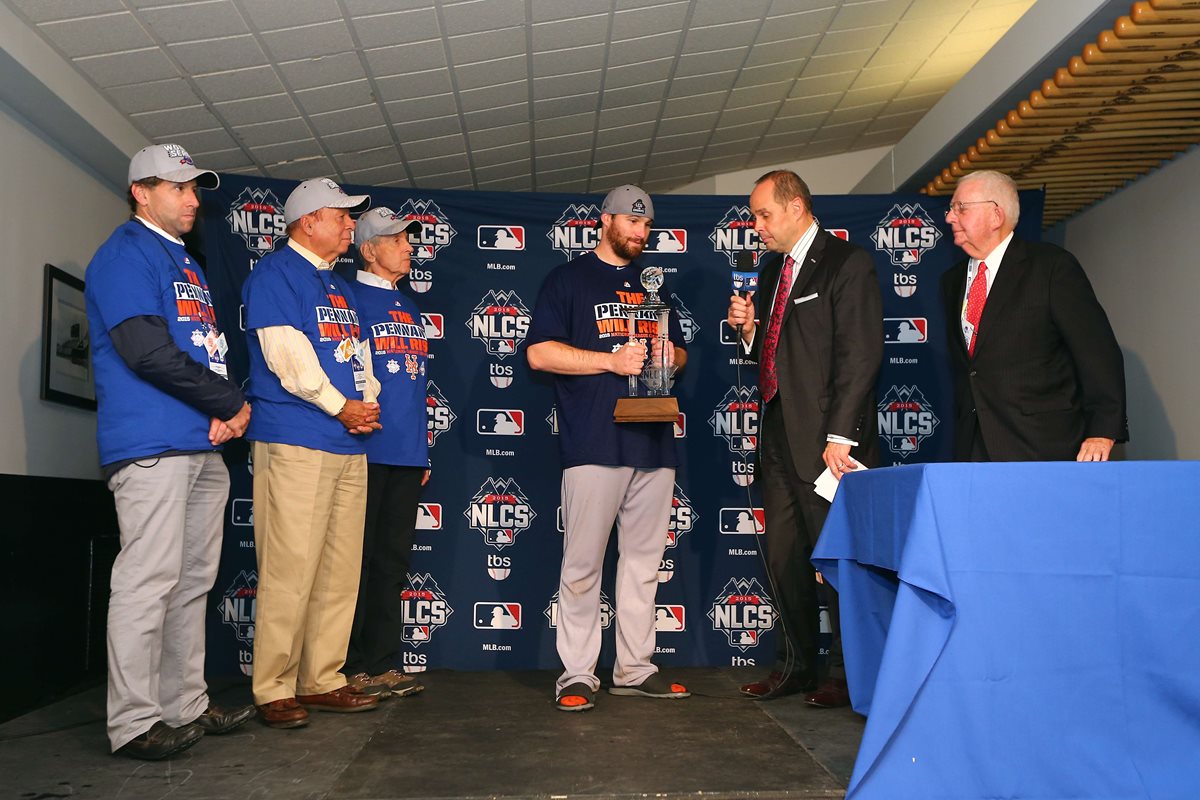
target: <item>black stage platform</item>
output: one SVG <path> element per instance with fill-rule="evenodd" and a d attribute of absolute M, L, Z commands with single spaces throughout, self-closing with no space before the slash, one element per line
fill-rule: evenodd
<path fill-rule="evenodd" d="M 314 713 L 309 727 L 290 731 L 268 730 L 254 720 L 232 735 L 207 738 L 169 762 L 141 762 L 109 756 L 104 730 L 103 689 L 98 687 L 0 726 L 0 797 L 33 800 L 44 798 L 298 799 L 362 800 L 568 798 L 684 798 L 843 798 L 864 720 L 848 709 L 814 710 L 794 696 L 763 703 L 737 697 L 737 685 L 760 676 L 759 672 L 742 669 L 679 669 L 668 676 L 686 683 L 695 695 L 681 702 L 599 694 L 595 710 L 566 714 L 553 708 L 553 672 L 431 672 L 421 676 L 428 689 L 418 696 L 387 701 L 376 711 L 358 714 Z M 242 683 L 213 693 L 219 704 L 248 702 L 248 687 Z"/>

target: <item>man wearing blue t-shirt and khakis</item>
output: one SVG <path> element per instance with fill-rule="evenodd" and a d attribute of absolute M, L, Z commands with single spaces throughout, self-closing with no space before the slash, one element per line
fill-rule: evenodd
<path fill-rule="evenodd" d="M 349 283 L 332 269 L 339 256 L 348 250 L 355 224 L 350 212 L 361 212 L 371 204 L 368 196 L 349 196 L 332 180 L 321 178 L 301 182 L 283 204 L 288 242 L 260 260 L 243 286 L 250 365 L 249 393 L 256 411 L 246 437 L 253 442 L 255 533 L 258 578 L 252 691 L 262 722 L 272 728 L 293 728 L 308 725 L 308 709 L 343 712 L 370 711 L 379 700 L 349 685 L 342 671 L 353 621 L 361 563 L 367 480 L 364 434 L 381 429 L 377 399 L 380 389 L 361 339 L 360 324 Z"/>
<path fill-rule="evenodd" d="M 116 505 L 122 548 L 113 566 L 107 630 L 108 673 L 107 732 L 114 754 L 148 760 L 163 759 L 194 745 L 205 734 L 225 734 L 253 717 L 253 706 L 223 710 L 209 702 L 205 680 L 204 603 L 216 577 L 220 555 L 223 514 L 229 491 L 229 476 L 220 453 L 221 444 L 244 433 L 252 413 L 237 385 L 227 377 L 225 337 L 218 329 L 205 274 L 186 249 L 181 237 L 193 229 L 199 204 L 198 189 L 218 187 L 217 174 L 196 168 L 185 149 L 170 143 L 143 148 L 132 158 L 128 172 L 131 219 L 117 228 L 94 256 L 86 272 L 86 301 L 98 406 L 97 431 L 101 465 Z"/>
<path fill-rule="evenodd" d="M 556 684 L 556 707 L 565 712 L 591 709 L 600 683 L 595 674 L 601 644 L 600 587 L 605 551 L 615 521 L 618 529 L 619 555 L 616 579 L 616 657 L 610 694 L 662 698 L 688 698 L 688 689 L 663 677 L 651 660 L 654 648 L 657 571 L 665 549 L 677 462 L 672 423 L 614 423 L 615 400 L 627 393 L 628 377 L 641 373 L 648 349 L 613 322 L 626 319 L 625 306 L 642 302 L 641 265 L 635 262 L 649 237 L 654 214 L 650 197 L 638 187 L 626 184 L 608 193 L 601 207 L 601 239 L 594 250 L 552 270 L 540 290 L 527 340 L 527 358 L 532 369 L 554 373 L 563 471 L 561 495 L 565 533 L 558 602 L 557 649 L 565 669 Z M 681 369 L 687 359 L 676 314 L 670 317 L 668 362 Z"/>

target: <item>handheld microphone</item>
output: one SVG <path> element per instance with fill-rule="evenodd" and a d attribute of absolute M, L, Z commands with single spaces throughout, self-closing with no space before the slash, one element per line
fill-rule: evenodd
<path fill-rule="evenodd" d="M 736 266 L 732 274 L 732 289 L 745 298 L 749 292 L 757 291 L 758 279 L 758 268 L 754 254 L 747 250 L 742 250 L 737 253 L 736 260 Z"/>

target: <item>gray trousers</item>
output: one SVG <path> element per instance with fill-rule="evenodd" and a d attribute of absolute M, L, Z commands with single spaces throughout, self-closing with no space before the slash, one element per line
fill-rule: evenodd
<path fill-rule="evenodd" d="M 616 579 L 616 658 L 612 676 L 615 685 L 636 685 L 658 670 L 651 662 L 655 643 L 655 598 L 658 584 L 657 573 L 666 545 L 675 475 L 674 468 L 645 469 L 590 465 L 564 469 L 561 489 L 565 532 L 557 617 L 557 651 L 565 669 L 557 683 L 557 692 L 578 681 L 598 690 L 600 683 L 595 674 L 601 646 L 601 581 L 604 557 L 614 521 L 618 531 L 618 559 Z"/>
<path fill-rule="evenodd" d="M 204 676 L 205 642 L 205 601 L 216 577 L 220 557 L 223 514 L 229 491 L 229 475 L 219 452 L 146 459 L 126 466 L 109 478 L 108 486 L 114 494 L 122 547 L 113 565 L 107 631 L 108 672 L 107 731 L 113 752 L 160 721 L 175 727 L 194 721 L 209 705 Z"/>

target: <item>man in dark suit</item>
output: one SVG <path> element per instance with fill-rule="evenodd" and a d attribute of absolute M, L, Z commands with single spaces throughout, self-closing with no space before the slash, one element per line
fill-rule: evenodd
<path fill-rule="evenodd" d="M 759 282 L 765 301 L 758 326 L 751 297 L 731 296 L 727 322 L 738 331 L 748 355 L 758 361 L 761 414 L 757 475 L 763 492 L 767 561 L 782 627 L 775 670 L 763 680 L 742 686 L 742 694 L 762 700 L 805 690 L 808 703 L 822 707 L 845 706 L 849 701 L 844 678 L 828 676 L 829 668 L 841 672 L 836 595 L 826 584 L 819 584 L 809 559 L 830 505 L 814 492 L 814 481 L 827 467 L 837 479 L 860 463 L 874 467 L 878 458 L 877 416 L 874 389 L 883 354 L 882 307 L 879 287 L 870 254 L 822 229 L 813 217 L 810 190 L 794 172 L 780 170 L 768 173 L 758 180 L 749 200 L 756 232 L 766 249 L 778 254 L 764 264 Z M 829 607 L 834 636 L 833 649 L 825 661 L 825 676 L 818 674 L 821 599 Z"/>
<path fill-rule="evenodd" d="M 1020 213 L 1016 183 L 1002 173 L 982 170 L 960 179 L 945 219 L 953 228 L 955 243 L 971 257 L 943 274 L 942 285 L 955 387 L 957 418 L 954 455 L 957 461 L 1077 460 L 1107 461 L 1114 443 L 1128 440 L 1123 358 L 1109 321 L 1078 261 L 1069 252 L 1049 244 L 1022 241 L 1012 235 Z"/>

